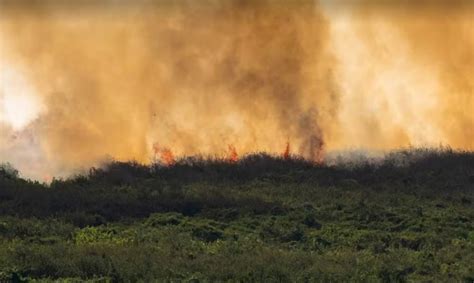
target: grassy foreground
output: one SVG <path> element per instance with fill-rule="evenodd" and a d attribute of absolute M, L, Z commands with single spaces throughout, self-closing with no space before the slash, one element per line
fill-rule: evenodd
<path fill-rule="evenodd" d="M 362 161 L 319 166 L 297 159 L 285 160 L 264 155 L 247 156 L 234 165 L 221 160 L 184 159 L 171 167 L 156 165 L 149 167 L 133 163 L 112 163 L 103 169 L 93 169 L 86 175 L 64 180 L 56 180 L 49 186 L 19 178 L 13 169 L 6 167 L 0 170 L 0 281 L 53 280 L 112 282 L 132 281 L 205 282 L 337 282 L 342 281 L 389 282 L 420 281 L 451 282 L 474 282 L 474 153 L 445 150 L 409 150 L 396 152 L 377 162 Z"/>

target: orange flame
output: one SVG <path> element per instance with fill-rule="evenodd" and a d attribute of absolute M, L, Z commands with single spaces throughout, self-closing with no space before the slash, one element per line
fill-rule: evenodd
<path fill-rule="evenodd" d="M 238 160 L 238 155 L 236 149 L 233 145 L 228 145 L 229 157 L 229 161 L 232 163 L 236 163 Z"/>
<path fill-rule="evenodd" d="M 290 156 L 290 144 L 291 143 L 287 142 L 285 150 L 283 153 L 283 158 L 286 160 L 288 160 Z"/>
<path fill-rule="evenodd" d="M 161 154 L 161 158 L 164 162 L 167 166 L 172 165 L 175 163 L 175 159 L 173 154 L 171 150 L 164 148 L 166 149 L 162 149 Z"/>
<path fill-rule="evenodd" d="M 154 156 L 155 154 L 155 160 L 159 159 L 162 162 L 166 165 L 169 166 L 174 164 L 175 163 L 175 159 L 173 154 L 171 150 L 167 148 L 161 147 L 156 142 L 153 146 Z"/>

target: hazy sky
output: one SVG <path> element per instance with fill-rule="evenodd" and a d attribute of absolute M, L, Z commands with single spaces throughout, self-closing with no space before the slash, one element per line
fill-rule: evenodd
<path fill-rule="evenodd" d="M 289 141 L 292 152 L 316 160 L 323 158 L 325 152 L 332 150 L 362 148 L 370 150 L 383 150 L 409 146 L 437 146 L 441 144 L 471 151 L 474 147 L 473 86 L 474 46 L 473 5 L 468 1 L 367 1 L 199 1 L 59 1 L 0 1 L 0 161 L 10 161 L 27 176 L 38 178 L 69 173 L 76 168 L 96 165 L 105 158 L 148 162 L 154 157 L 153 144 L 169 149 L 177 156 L 195 154 L 226 156 L 230 144 L 241 154 L 258 151 L 282 153 Z"/>

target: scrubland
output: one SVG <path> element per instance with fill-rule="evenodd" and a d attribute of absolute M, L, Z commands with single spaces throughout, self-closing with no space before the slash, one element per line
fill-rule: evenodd
<path fill-rule="evenodd" d="M 174 282 L 390 282 L 474 282 L 474 153 L 442 149 L 410 149 L 393 152 L 378 160 L 363 159 L 340 161 L 330 165 L 316 164 L 294 157 L 288 159 L 262 154 L 249 155 L 234 163 L 220 159 L 186 158 L 171 166 L 156 164 L 146 166 L 131 162 L 112 162 L 102 168 L 94 168 L 84 174 L 46 184 L 20 178 L 16 170 L 5 164 L 0 171 L 0 281 L 39 281 L 43 280 L 113 282 L 159 281 Z"/>

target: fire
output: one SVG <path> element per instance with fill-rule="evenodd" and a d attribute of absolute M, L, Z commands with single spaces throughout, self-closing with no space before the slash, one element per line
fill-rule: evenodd
<path fill-rule="evenodd" d="M 310 142 L 309 158 L 301 155 L 301 157 L 313 162 L 316 164 L 320 164 L 324 163 L 325 155 L 324 143 L 321 139 L 317 137 L 313 137 Z M 170 166 L 176 163 L 175 155 L 174 155 L 172 150 L 169 148 L 161 146 L 156 142 L 153 146 L 154 160 L 159 162 L 165 165 Z M 225 160 L 230 163 L 238 163 L 239 157 L 236 148 L 233 144 L 229 144 L 227 150 Z M 285 160 L 289 160 L 291 157 L 291 146 L 289 141 L 287 141 L 284 151 L 281 153 L 281 157 Z"/>
<path fill-rule="evenodd" d="M 173 165 L 175 162 L 174 156 L 171 150 L 164 148 L 161 153 L 161 158 L 164 162 L 165 164 L 169 166 L 169 165 Z"/>
<path fill-rule="evenodd" d="M 283 158 L 286 160 L 288 160 L 290 156 L 290 144 L 291 143 L 287 142 L 285 150 L 283 153 Z"/>
<path fill-rule="evenodd" d="M 153 160 L 165 165 L 187 156 L 207 156 L 235 163 L 239 158 L 231 143 L 239 147 L 239 157 L 262 151 L 280 158 L 303 158 L 315 164 L 324 162 L 326 152 L 359 149 L 382 151 L 409 146 L 436 146 L 441 143 L 462 150 L 474 150 L 474 104 L 472 68 L 473 64 L 474 36 L 472 25 L 472 5 L 456 5 L 467 0 L 441 1 L 424 1 L 415 7 L 390 2 L 387 6 L 369 0 L 345 1 L 103 1 L 92 9 L 83 1 L 37 1 L 39 5 L 24 5 L 27 1 L 0 1 L 0 162 L 11 161 L 21 170 L 41 180 L 45 164 L 52 175 L 72 174 L 79 168 L 92 167 L 105 159 L 134 160 L 143 163 Z M 19 134 L 28 131 L 36 141 L 29 142 Z M 151 146 L 157 140 L 164 148 Z M 122 2 L 131 9 L 122 9 Z M 347 5 L 331 3 L 352 2 Z M 18 138 L 9 140 L 14 133 Z"/>
<path fill-rule="evenodd" d="M 231 145 L 228 145 L 229 159 L 230 162 L 232 163 L 236 163 L 238 160 L 238 156 L 235 146 Z"/>
<path fill-rule="evenodd" d="M 172 152 L 169 148 L 162 147 L 158 144 L 156 142 L 153 146 L 154 155 L 154 159 L 157 160 L 161 161 L 163 163 L 168 166 L 173 165 L 175 162 L 174 154 Z"/>

